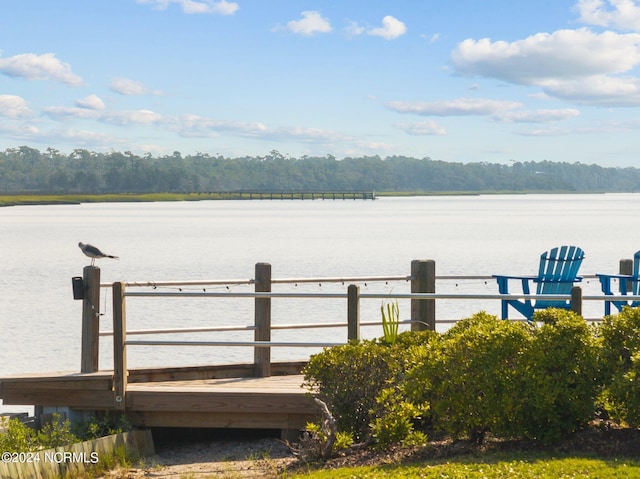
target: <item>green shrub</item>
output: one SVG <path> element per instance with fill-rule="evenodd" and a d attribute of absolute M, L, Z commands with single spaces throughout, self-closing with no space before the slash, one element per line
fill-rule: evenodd
<path fill-rule="evenodd" d="M 600 350 L 600 364 L 604 387 L 601 400 L 606 411 L 614 420 L 633 427 L 640 427 L 640 308 L 624 308 L 621 312 L 615 315 L 605 317 L 599 328 Z"/>
<path fill-rule="evenodd" d="M 11 419 L 8 423 L 6 432 L 0 435 L 0 451 L 5 452 L 28 452 L 70 445 L 79 440 L 71 431 L 71 427 L 68 419 L 63 420 L 59 414 L 53 414 L 51 422 L 47 423 L 37 432 L 17 419 Z"/>
<path fill-rule="evenodd" d="M 521 417 L 519 421 L 523 436 L 545 442 L 553 441 L 586 425 L 595 415 L 595 401 L 600 386 L 596 337 L 593 328 L 589 327 L 582 317 L 570 311 L 552 308 L 535 313 L 533 321 L 543 323 L 536 330 L 532 340 L 523 353 L 521 361 L 520 384 L 518 393 L 522 401 Z"/>
<path fill-rule="evenodd" d="M 398 335 L 393 345 L 374 340 L 358 342 L 351 342 L 345 345 L 329 348 L 318 354 L 312 356 L 304 371 L 305 385 L 314 390 L 327 405 L 335 419 L 338 430 L 352 434 L 356 440 L 367 439 L 370 433 L 370 425 L 374 423 L 378 408 L 377 398 L 384 389 L 396 383 L 406 370 L 411 356 L 408 351 L 428 341 L 437 334 L 428 330 L 424 332 L 406 332 Z"/>
<path fill-rule="evenodd" d="M 434 428 L 446 432 L 455 438 L 466 437 L 481 443 L 486 432 L 491 431 L 495 434 L 511 436 L 515 433 L 512 429 L 513 419 L 518 416 L 521 405 L 517 389 L 518 359 L 521 352 L 532 338 L 529 326 L 520 322 L 501 321 L 495 316 L 481 312 L 458 323 L 428 348 L 422 362 L 418 364 L 408 373 L 404 387 L 408 398 L 414 404 L 429 405 Z"/>
<path fill-rule="evenodd" d="M 395 386 L 383 390 L 377 400 L 377 407 L 374 422 L 370 425 L 373 437 L 378 447 L 384 447 L 394 444 L 424 445 L 427 441 L 427 437 L 424 432 L 416 429 L 416 423 L 429 411 L 429 404 L 418 405 L 406 399 L 400 386 Z"/>
<path fill-rule="evenodd" d="M 15 418 L 9 420 L 5 418 L 1 425 L 6 428 L 5 432 L 0 434 L 0 452 L 26 452 L 38 450 L 37 441 L 37 436 L 34 430 L 30 428 L 20 421 Z"/>
<path fill-rule="evenodd" d="M 69 445 L 80 441 L 76 435 L 71 432 L 71 424 L 68 419 L 64 419 L 58 414 L 54 412 L 51 422 L 46 423 L 37 433 L 37 440 L 40 448 L 45 449 L 61 447 Z"/>
<path fill-rule="evenodd" d="M 133 427 L 124 414 L 110 411 L 104 411 L 93 413 L 87 421 L 80 421 L 73 425 L 73 432 L 83 441 L 120 433 L 129 431 Z"/>

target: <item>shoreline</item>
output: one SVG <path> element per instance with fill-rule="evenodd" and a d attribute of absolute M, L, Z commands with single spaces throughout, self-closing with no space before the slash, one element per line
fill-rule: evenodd
<path fill-rule="evenodd" d="M 291 192 L 294 198 L 258 199 L 252 199 L 246 195 L 250 192 L 205 192 L 201 193 L 117 193 L 95 194 L 0 194 L 0 207 L 40 205 L 79 205 L 85 203 L 151 202 L 200 201 L 264 201 L 303 200 L 299 197 L 303 192 Z M 614 192 L 596 191 L 542 191 L 533 190 L 529 191 L 405 191 L 375 192 L 375 197 L 448 196 L 514 195 L 545 194 L 564 194 L 568 195 L 585 194 L 602 194 Z M 331 199 L 331 201 L 342 201 L 342 199 Z M 308 201 L 316 201 L 321 199 L 317 198 Z"/>

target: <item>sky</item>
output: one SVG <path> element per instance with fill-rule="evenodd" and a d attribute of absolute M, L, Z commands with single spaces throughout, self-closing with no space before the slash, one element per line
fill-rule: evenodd
<path fill-rule="evenodd" d="M 640 165 L 640 0 L 256 0 L 3 0 L 0 6 L 0 151 L 24 145 L 44 151 L 50 148 L 68 154 L 79 148 L 97 152 L 128 151 L 138 155 L 205 154 L 228 157 L 263 156 L 274 150 L 291 157 L 332 155 L 337 158 L 400 155 L 452 162 L 508 163 L 530 161 L 563 161 L 619 167 Z"/>

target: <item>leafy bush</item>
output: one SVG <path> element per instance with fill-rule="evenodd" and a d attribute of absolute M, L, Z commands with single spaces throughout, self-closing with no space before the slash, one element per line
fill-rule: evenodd
<path fill-rule="evenodd" d="M 640 427 L 640 308 L 624 308 L 619 314 L 605 317 L 599 328 L 600 350 L 600 363 L 604 387 L 601 398 L 605 409 L 614 420 L 624 423 L 632 427 Z"/>
<path fill-rule="evenodd" d="M 133 427 L 124 414 L 107 411 L 102 412 L 97 412 L 90 417 L 87 421 L 82 421 L 74 424 L 73 431 L 81 440 L 88 440 L 129 431 Z"/>
<path fill-rule="evenodd" d="M 363 440 L 369 436 L 370 426 L 375 420 L 375 412 L 378 408 L 377 398 L 385 388 L 398 381 L 408 366 L 408 350 L 428 341 L 437 333 L 427 331 L 419 333 L 407 332 L 399 334 L 393 346 L 376 340 L 349 343 L 344 345 L 326 349 L 322 352 L 312 356 L 304 371 L 305 385 L 316 391 L 321 399 L 326 402 L 334 417 L 339 430 L 352 434 L 356 440 Z"/>
<path fill-rule="evenodd" d="M 0 435 L 0 451 L 5 452 L 28 452 L 69 445 L 79 440 L 71 431 L 71 426 L 69 420 L 63 420 L 59 414 L 54 414 L 51 422 L 42 427 L 41 431 L 36 431 L 15 418 L 8 421 L 6 432 Z"/>
<path fill-rule="evenodd" d="M 430 331 L 402 333 L 392 345 L 384 339 L 359 342 L 328 349 L 312 357 L 305 371 L 305 384 L 314 389 L 327 404 L 335 418 L 338 429 L 360 440 L 374 439 L 381 446 L 396 443 L 424 443 L 428 429 L 440 430 L 454 438 L 465 438 L 481 443 L 487 431 L 500 438 L 520 437 L 549 443 L 586 425 L 595 417 L 600 400 L 613 419 L 633 427 L 640 427 L 640 309 L 625 308 L 620 314 L 607 317 L 599 327 L 588 325 L 581 316 L 563 309 L 549 309 L 535 313 L 533 323 L 503 321 L 483 311 L 459 322 L 443 335 Z"/>
<path fill-rule="evenodd" d="M 11 419 L 5 418 L 2 424 L 0 425 L 6 428 L 5 432 L 0 434 L 0 452 L 18 452 L 33 451 L 37 449 L 36 444 L 37 441 L 35 431 L 24 424 L 16 418 Z"/>
<path fill-rule="evenodd" d="M 131 426 L 124 415 L 106 412 L 107 413 L 92 416 L 89 421 L 77 423 L 72 425 L 68 419 L 63 419 L 58 413 L 54 413 L 50 422 L 43 425 L 41 429 L 37 431 L 26 425 L 16 418 L 7 421 L 1 425 L 6 427 L 5 433 L 0 435 L 0 452 L 30 452 L 40 450 L 67 446 L 77 442 L 93 439 L 130 430 Z"/>
<path fill-rule="evenodd" d="M 521 405 L 517 388 L 518 356 L 532 338 L 528 325 L 518 322 L 501 321 L 495 316 L 481 312 L 459 322 L 446 333 L 427 350 L 423 361 L 412 369 L 407 376 L 405 386 L 407 397 L 415 404 L 429 404 L 434 427 L 449 434 L 455 438 L 466 436 L 477 442 L 482 442 L 486 431 L 509 436 L 515 433 L 512 429 L 513 420 L 520 412 Z"/>
<path fill-rule="evenodd" d="M 595 415 L 595 401 L 600 386 L 597 347 L 595 331 L 576 313 L 561 309 L 548 309 L 535 313 L 534 321 L 544 323 L 536 329 L 532 341 L 524 351 L 521 359 L 520 386 L 518 393 L 522 402 L 520 425 L 523 436 L 547 442 L 555 440 L 586 425 Z"/>

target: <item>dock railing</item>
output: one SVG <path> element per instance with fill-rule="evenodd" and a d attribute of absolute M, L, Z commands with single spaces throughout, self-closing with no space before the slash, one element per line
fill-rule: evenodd
<path fill-rule="evenodd" d="M 494 281 L 493 276 L 436 276 L 434 260 L 413 260 L 411 264 L 411 273 L 406 276 L 388 276 L 317 278 L 272 278 L 270 263 L 255 264 L 255 278 L 248 280 L 177 281 L 149 282 L 115 282 L 110 285 L 100 284 L 100 269 L 94 266 L 85 266 L 84 277 L 81 373 L 90 373 L 98 371 L 99 336 L 113 336 L 114 395 L 116 408 L 124 408 L 128 374 L 127 363 L 127 346 L 175 346 L 250 347 L 254 349 L 254 376 L 259 377 L 271 376 L 271 348 L 280 347 L 329 347 L 361 339 L 361 327 L 382 325 L 382 321 L 360 321 L 361 302 L 373 299 L 392 300 L 410 300 L 411 310 L 410 320 L 400 321 L 400 325 L 409 325 L 412 330 L 436 329 L 437 324 L 456 322 L 453 320 L 436 320 L 436 300 L 563 300 L 570 301 L 572 311 L 582 314 L 583 301 L 611 301 L 613 296 L 597 295 L 583 295 L 581 286 L 575 286 L 570 295 L 436 293 L 436 282 L 468 280 Z M 127 330 L 126 303 L 128 299 L 143 298 L 235 298 L 254 299 L 254 323 L 247 325 Z M 342 299 L 346 301 L 346 321 L 296 324 L 272 324 L 271 300 L 282 298 Z M 324 328 L 346 328 L 348 332 L 343 342 L 311 341 L 272 341 L 271 334 L 273 330 Z M 191 333 L 212 333 L 226 331 L 254 331 L 254 341 L 135 340 L 130 338 L 139 335 L 153 335 Z M 337 293 L 299 292 L 274 292 L 271 287 L 275 284 L 340 283 L 347 285 L 346 291 Z M 113 331 L 99 331 L 99 308 L 100 287 L 111 287 L 113 297 Z M 405 281 L 411 284 L 410 293 L 361 293 L 359 284 L 390 281 Z M 254 284 L 254 292 L 212 291 L 188 291 L 181 288 L 196 286 L 227 285 Z M 178 291 L 156 290 L 163 287 L 180 287 Z M 140 287 L 154 287 L 152 291 L 135 291 Z M 626 296 L 624 300 L 640 300 L 640 297 Z M 597 275 L 583 275 L 583 279 L 595 279 Z"/>

